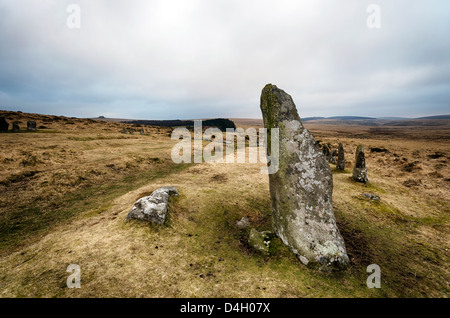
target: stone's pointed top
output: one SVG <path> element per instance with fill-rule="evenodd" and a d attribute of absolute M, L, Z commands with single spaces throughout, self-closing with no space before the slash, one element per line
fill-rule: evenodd
<path fill-rule="evenodd" d="M 299 121 L 301 125 L 301 120 L 298 114 L 296 106 L 291 96 L 284 91 L 285 90 L 279 89 L 276 85 L 268 84 L 263 88 L 261 95 L 261 110 L 263 114 L 264 123 L 266 128 L 274 128 L 278 126 L 279 122 L 286 120 L 290 121 L 295 120 Z"/>
<path fill-rule="evenodd" d="M 166 187 L 161 187 L 155 190 L 153 193 L 166 192 L 171 196 L 172 195 L 179 195 L 178 190 L 173 186 L 164 186 Z"/>

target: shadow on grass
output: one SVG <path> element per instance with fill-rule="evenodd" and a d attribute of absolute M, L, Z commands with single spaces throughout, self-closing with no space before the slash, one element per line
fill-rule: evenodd
<path fill-rule="evenodd" d="M 369 264 L 378 264 L 381 268 L 382 286 L 380 292 L 390 297 L 423 297 L 430 296 L 426 291 L 433 290 L 443 293 L 445 289 L 445 280 L 435 279 L 445 274 L 441 271 L 445 266 L 445 259 L 437 246 L 427 245 L 410 235 L 414 220 L 402 219 L 399 211 L 381 202 L 358 200 L 360 204 L 355 204 L 352 208 L 361 207 L 358 217 L 342 213 L 343 206 L 335 210 L 338 227 L 345 241 L 348 255 L 350 259 L 350 271 L 367 277 L 366 269 Z"/>

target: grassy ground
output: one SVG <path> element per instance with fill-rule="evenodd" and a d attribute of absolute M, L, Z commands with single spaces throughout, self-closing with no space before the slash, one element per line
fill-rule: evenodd
<path fill-rule="evenodd" d="M 346 172 L 334 172 L 334 206 L 339 227 L 345 240 L 351 264 L 346 271 L 338 273 L 324 273 L 304 267 L 277 238 L 270 256 L 264 256 L 252 250 L 246 243 L 248 231 L 235 227 L 235 221 L 246 215 L 253 226 L 260 230 L 270 229 L 270 207 L 268 177 L 259 173 L 261 164 L 218 164 L 174 165 L 170 159 L 170 151 L 174 143 L 168 136 L 168 130 L 146 128 L 147 136 L 121 134 L 122 127 L 132 127 L 126 124 L 73 119 L 55 120 L 51 117 L 7 113 L 9 117 L 25 120 L 30 116 L 50 129 L 41 129 L 38 133 L 0 134 L 0 141 L 6 150 L 1 155 L 2 169 L 0 173 L 0 296 L 5 297 L 449 297 L 449 226 L 448 143 L 441 140 L 411 140 L 404 138 L 366 137 L 342 134 L 338 138 L 333 132 L 322 129 L 312 129 L 316 139 L 336 145 L 339 140 L 344 143 L 349 164 Z M 136 200 L 157 188 L 166 185 L 175 185 L 181 194 L 171 202 L 169 217 L 165 226 L 150 225 L 137 221 L 125 222 L 124 219 Z M 351 181 L 352 152 L 361 141 L 366 147 L 370 184 L 364 185 Z M 367 265 L 376 263 L 381 267 L 382 289 L 367 289 Z M 66 285 L 68 264 L 78 264 L 81 268 L 81 289 L 68 289 Z M 372 193 L 381 196 L 380 202 L 365 199 L 360 193 Z M 369 147 L 386 147 L 389 152 L 371 153 Z M 436 151 L 445 154 L 437 159 L 432 157 Z M 419 161 L 409 169 L 408 163 Z"/>

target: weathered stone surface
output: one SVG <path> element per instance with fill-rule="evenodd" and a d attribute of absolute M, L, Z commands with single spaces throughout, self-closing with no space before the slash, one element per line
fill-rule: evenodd
<path fill-rule="evenodd" d="M 324 155 L 327 161 L 330 162 L 331 158 L 331 153 L 329 148 L 327 144 L 323 144 L 322 149 Z"/>
<path fill-rule="evenodd" d="M 250 223 L 248 218 L 246 217 L 242 217 L 240 220 L 236 221 L 236 227 L 240 229 L 244 229 L 250 226 Z"/>
<path fill-rule="evenodd" d="M 19 122 L 15 122 L 17 121 L 13 122 L 12 131 L 16 133 L 20 131 Z"/>
<path fill-rule="evenodd" d="M 364 183 L 368 183 L 369 182 L 367 176 L 367 170 L 365 161 L 364 146 L 362 145 L 358 145 L 355 156 L 355 165 L 353 171 L 353 179 L 356 181 Z"/>
<path fill-rule="evenodd" d="M 7 132 L 9 128 L 9 124 L 6 120 L 5 117 L 0 117 L 0 132 L 5 132 L 5 133 Z"/>
<path fill-rule="evenodd" d="M 330 159 L 330 163 L 335 164 L 336 166 L 337 162 L 337 158 L 338 152 L 336 149 L 333 149 L 331 153 Z"/>
<path fill-rule="evenodd" d="M 127 216 L 125 220 L 135 219 L 147 221 L 159 224 L 164 224 L 168 210 L 168 205 L 170 196 L 179 194 L 176 188 L 172 186 L 162 187 L 156 190 L 149 196 L 141 198 L 137 201 Z"/>
<path fill-rule="evenodd" d="M 345 158 L 344 149 L 342 143 L 339 143 L 338 150 L 337 164 L 336 167 L 337 169 L 342 171 L 345 170 Z"/>
<path fill-rule="evenodd" d="M 129 129 L 129 134 L 134 134 L 134 130 L 133 129 Z"/>
<path fill-rule="evenodd" d="M 324 270 L 340 269 L 345 267 L 349 261 L 346 251 L 344 241 L 337 227 L 333 211 L 332 199 L 333 183 L 331 169 L 320 148 L 308 130 L 303 126 L 294 103 L 290 95 L 273 85 L 269 84 L 264 87 L 261 97 L 261 108 L 265 126 L 268 130 L 268 144 L 271 144 L 271 128 L 279 128 L 279 170 L 273 174 L 269 174 L 270 188 L 272 203 L 273 228 L 275 233 L 299 258 L 306 265 L 320 268 Z"/>
<path fill-rule="evenodd" d="M 36 131 L 36 122 L 34 121 L 27 121 L 27 130 L 30 131 Z"/>
<path fill-rule="evenodd" d="M 250 246 L 251 246 L 256 250 L 266 255 L 269 254 L 269 248 L 271 241 L 269 236 L 270 232 L 264 231 L 265 232 L 260 232 L 253 228 L 250 230 L 248 242 Z"/>
<path fill-rule="evenodd" d="M 145 135 L 145 132 L 143 128 L 140 130 L 140 135 Z"/>

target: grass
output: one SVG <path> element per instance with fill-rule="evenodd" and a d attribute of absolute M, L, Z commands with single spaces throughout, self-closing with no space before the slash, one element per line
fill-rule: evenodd
<path fill-rule="evenodd" d="M 48 134 L 8 134 L 0 136 L 1 140 L 11 150 L 0 157 L 4 168 L 0 173 L 2 192 L 0 199 L 1 248 L 0 261 L 0 297 L 348 297 L 448 297 L 449 259 L 448 251 L 449 207 L 448 186 L 443 179 L 429 176 L 437 160 L 427 157 L 437 151 L 448 153 L 448 146 L 426 140 L 434 148 L 429 151 L 417 140 L 413 142 L 398 140 L 356 139 L 339 135 L 351 161 L 351 149 L 361 142 L 376 147 L 385 147 L 410 160 L 414 152 L 423 170 L 402 171 L 403 164 L 395 162 L 392 153 L 366 153 L 370 184 L 362 184 L 351 180 L 351 169 L 333 173 L 334 184 L 333 201 L 336 220 L 346 243 L 351 266 L 343 272 L 325 273 L 305 267 L 277 237 L 273 238 L 269 256 L 254 251 L 247 243 L 249 229 L 238 229 L 235 222 L 245 216 L 249 219 L 251 226 L 261 231 L 271 229 L 271 206 L 267 176 L 259 174 L 260 164 L 219 164 L 173 165 L 170 159 L 171 142 L 167 132 L 156 129 L 145 136 L 121 139 L 120 129 L 127 124 L 70 120 L 76 123 L 63 129 L 64 121 L 46 121 L 45 125 L 62 133 Z M 172 198 L 166 223 L 162 226 L 135 221 L 125 222 L 126 216 L 137 199 L 164 185 L 175 185 L 181 196 Z M 82 289 L 68 289 L 65 284 L 68 264 L 79 264 L 82 271 Z M 381 265 L 382 289 L 367 289 L 367 267 L 370 263 Z M 333 133 L 320 132 L 323 140 L 334 146 L 338 142 Z M 413 189 L 401 184 L 409 178 L 420 178 L 423 182 Z M 24 166 L 20 161 L 31 156 L 36 156 L 35 166 Z M 360 193 L 372 193 L 380 196 L 380 201 L 367 200 Z M 449 168 L 443 163 L 440 173 L 446 177 Z M 418 159 L 416 149 L 425 149 Z"/>
<path fill-rule="evenodd" d="M 23 171 L 25 172 L 10 175 L 6 180 L 0 181 L 0 184 L 6 186 L 12 183 L 16 183 L 25 180 L 23 179 L 31 178 L 36 175 L 40 171 Z"/>
<path fill-rule="evenodd" d="M 108 202 L 112 199 L 123 194 L 138 188 L 147 183 L 168 175 L 175 174 L 186 168 L 189 165 L 173 165 L 159 166 L 153 170 L 130 174 L 116 179 L 112 179 L 103 184 L 85 188 L 84 187 L 57 198 L 51 202 L 50 206 L 46 203 L 39 200 L 36 202 L 20 205 L 10 214 L 8 219 L 2 218 L 0 221 L 0 254 L 10 252 L 10 249 L 17 249 L 23 241 L 31 240 L 37 235 L 43 235 L 49 232 L 53 227 L 74 217 L 88 210 L 98 211 L 89 213 L 100 213 L 110 205 L 104 205 L 104 202 Z"/>
<path fill-rule="evenodd" d="M 83 137 L 71 136 L 66 138 L 70 139 L 68 140 L 81 141 L 86 141 L 105 140 L 111 140 L 124 139 L 128 139 L 128 137 L 122 136 L 91 136 Z"/>

